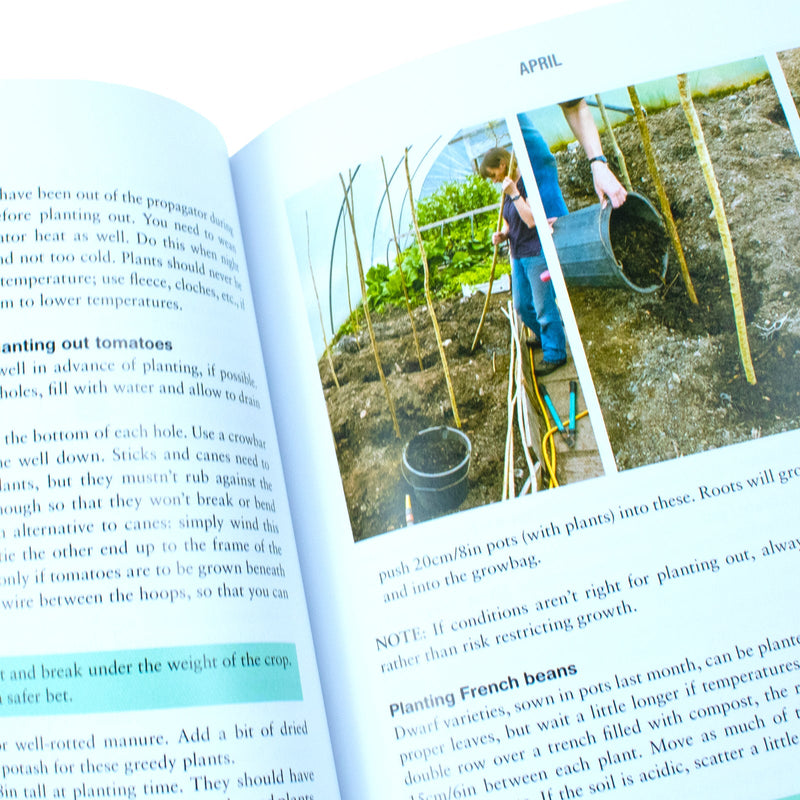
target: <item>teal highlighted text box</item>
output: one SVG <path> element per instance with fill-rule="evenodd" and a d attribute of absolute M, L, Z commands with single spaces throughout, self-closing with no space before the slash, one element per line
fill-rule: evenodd
<path fill-rule="evenodd" d="M 214 705 L 303 700 L 295 646 L 289 643 L 238 643 L 84 653 L 0 658 L 0 717 L 117 712 Z"/>

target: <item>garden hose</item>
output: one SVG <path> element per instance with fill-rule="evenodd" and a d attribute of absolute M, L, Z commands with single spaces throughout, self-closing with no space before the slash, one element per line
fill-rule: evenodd
<path fill-rule="evenodd" d="M 545 423 L 548 429 L 542 438 L 542 454 L 544 462 L 550 477 L 548 488 L 557 488 L 559 484 L 556 476 L 557 454 L 554 438 L 554 434 L 559 431 L 559 426 L 550 424 L 550 416 L 540 392 L 534 369 L 533 355 L 529 350 L 529 358 L 535 396 Z M 576 421 L 588 415 L 588 409 L 574 416 Z"/>
<path fill-rule="evenodd" d="M 551 484 L 548 488 L 554 488 L 560 485 L 555 477 L 556 460 L 555 453 L 556 453 L 553 440 L 554 434 L 559 431 L 555 425 L 547 430 L 542 440 L 543 446 L 543 451 L 545 455 L 545 465 L 551 473 Z M 545 446 L 545 442 L 552 445 L 553 451 L 553 456 L 552 469 L 547 457 Z M 584 410 L 575 416 L 576 421 L 584 417 L 588 416 L 588 410 Z"/>
<path fill-rule="evenodd" d="M 548 488 L 555 488 L 558 484 L 555 472 L 556 453 L 555 444 L 551 435 L 548 441 L 547 433 L 542 439 L 542 456 L 550 476 L 549 484 Z M 546 427 L 550 428 L 550 421 L 548 412 L 539 390 L 538 383 L 536 379 L 532 352 L 529 349 L 529 357 L 533 386 L 540 411 L 545 422 Z M 551 451 L 549 459 L 548 457 L 547 448 L 549 444 Z"/>

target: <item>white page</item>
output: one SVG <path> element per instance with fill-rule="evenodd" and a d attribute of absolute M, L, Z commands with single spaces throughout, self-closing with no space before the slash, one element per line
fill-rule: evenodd
<path fill-rule="evenodd" d="M 227 797 L 316 791 L 335 797 L 336 784 L 248 282 L 224 142 L 211 124 L 181 106 L 145 93 L 96 83 L 6 83 L 0 89 L 7 121 L 2 136 L 2 357 L 0 446 L 3 656 L 0 660 L 0 745 L 4 796 L 93 797 L 212 792 Z"/>
<path fill-rule="evenodd" d="M 62 78 L 106 81 L 143 89 L 180 101 L 215 123 L 233 153 L 287 113 L 366 77 L 447 47 L 514 27 L 604 4 L 601 0 L 564 0 L 556 6 L 540 7 L 517 0 L 495 18 L 487 19 L 481 2 L 462 3 L 456 15 L 450 7 L 436 7 L 419 0 L 405 5 L 403 14 L 360 0 L 351 0 L 334 8 L 315 3 L 312 9 L 290 5 L 269 8 L 269 28 L 276 30 L 297 30 L 304 27 L 302 42 L 312 56 L 292 71 L 291 81 L 272 81 L 267 94 L 263 89 L 265 76 L 280 75 L 297 55 L 295 39 L 271 36 L 248 2 L 241 0 L 229 3 L 225 15 L 213 6 L 194 7 L 189 15 L 185 7 L 146 0 L 135 15 L 109 8 L 95 0 L 82 0 L 67 7 L 50 0 L 36 6 L 15 5 L 8 10 L 7 27 L 15 31 L 4 49 L 4 78 Z M 341 42 L 357 38 L 361 44 L 356 50 L 343 47 Z M 108 29 L 125 30 L 125 36 L 106 37 Z M 242 102 L 242 96 L 262 96 L 262 101 Z M 316 24 L 305 25 L 311 12 Z M 230 91 L 231 81 L 237 81 L 237 92 Z M 425 26 L 418 24 L 424 13 Z"/>
<path fill-rule="evenodd" d="M 340 172 L 369 169 L 368 188 L 354 191 L 363 240 L 369 241 L 368 210 L 378 205 L 381 154 L 393 168 L 408 145 L 416 153 L 469 127 L 573 98 L 759 56 L 797 46 L 798 16 L 794 4 L 773 2 L 755 15 L 750 7 L 682 3 L 659 10 L 643 2 L 626 4 L 483 42 L 412 65 L 294 115 L 233 157 L 233 169 L 254 284 L 254 294 L 284 455 L 343 792 L 351 797 L 583 797 L 604 793 L 646 797 L 675 795 L 781 798 L 797 792 L 796 652 L 792 530 L 797 431 L 763 438 L 464 512 L 355 543 L 316 360 L 319 323 L 309 280 L 304 214 L 331 239 L 342 199 L 334 194 Z M 551 266 L 585 397 L 594 390 L 557 269 Z M 325 318 L 328 260 L 311 247 Z M 550 54 L 559 64 L 550 70 L 521 69 Z M 774 558 L 776 542 L 787 555 Z"/>

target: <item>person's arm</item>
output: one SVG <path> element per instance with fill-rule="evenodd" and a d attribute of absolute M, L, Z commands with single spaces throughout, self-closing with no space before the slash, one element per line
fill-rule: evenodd
<path fill-rule="evenodd" d="M 614 208 L 621 206 L 627 197 L 627 191 L 612 172 L 605 160 L 591 160 L 603 156 L 599 133 L 587 103 L 584 98 L 578 102 L 562 104 L 561 108 L 566 120 L 590 161 L 595 190 L 601 203 L 605 204 L 606 199 L 610 200 Z"/>
<path fill-rule="evenodd" d="M 506 203 L 513 204 L 522 220 L 528 228 L 533 229 L 536 225 L 531 208 L 527 202 L 526 198 L 521 195 L 516 183 L 512 178 L 506 177 L 503 182 L 502 190 L 506 195 Z"/>
<path fill-rule="evenodd" d="M 492 244 L 497 245 L 507 240 L 508 236 L 508 223 L 504 222 L 502 229 L 498 231 L 493 232 L 492 237 Z"/>

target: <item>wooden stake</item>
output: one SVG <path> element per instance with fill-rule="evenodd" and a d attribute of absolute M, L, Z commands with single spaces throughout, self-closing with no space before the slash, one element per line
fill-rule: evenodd
<path fill-rule="evenodd" d="M 668 232 L 679 261 L 681 273 L 689 298 L 694 305 L 699 303 L 693 285 L 665 189 L 661 180 L 652 145 L 643 109 L 634 86 L 628 86 L 628 92 L 632 103 L 643 144 L 649 172 L 657 192 L 661 209 L 665 219 Z"/>
<path fill-rule="evenodd" d="M 411 325 L 414 341 L 419 363 L 420 371 L 424 370 L 421 351 L 416 327 L 411 309 L 407 287 L 402 267 L 398 260 L 397 266 L 400 273 L 401 283 L 404 295 L 405 302 Z M 383 156 L 381 156 L 381 162 L 383 170 L 386 191 L 386 195 L 394 241 L 396 249 L 397 257 L 399 259 L 401 251 L 395 225 L 389 189 L 389 184 Z"/>
<path fill-rule="evenodd" d="M 408 196 L 411 215 L 424 270 L 424 288 L 426 300 L 436 339 L 450 398 L 453 415 L 457 427 L 461 429 L 461 423 L 443 344 L 430 290 L 430 276 L 429 267 L 422 237 L 419 227 L 414 202 L 408 158 L 408 148 L 406 148 L 404 157 L 405 169 L 408 187 Z"/>
<path fill-rule="evenodd" d="M 512 499 L 515 495 L 514 474 L 514 452 L 513 429 L 515 357 L 514 336 L 513 331 L 515 323 L 513 314 L 509 308 L 508 318 L 510 323 L 509 360 L 509 365 L 507 395 L 507 425 L 504 464 L 504 479 L 502 495 L 502 500 Z"/>
<path fill-rule="evenodd" d="M 600 95 L 596 94 L 595 96 L 597 104 L 601 114 L 605 129 L 610 138 L 617 162 L 621 171 L 624 183 L 629 193 L 633 191 L 624 156 L 619 146 L 608 116 L 607 110 L 603 101 Z"/>
<path fill-rule="evenodd" d="M 494 279 L 500 243 L 499 242 L 494 246 L 493 257 L 485 300 L 483 310 L 474 337 L 471 347 L 471 352 L 474 352 L 476 346 L 484 323 L 490 300 L 493 282 Z M 501 196 L 496 233 L 502 230 L 504 218 L 503 215 L 506 194 L 502 191 Z M 515 166 L 515 154 L 512 149 L 507 175 L 511 175 Z"/>
<path fill-rule="evenodd" d="M 362 295 L 362 302 L 374 356 L 380 379 L 384 389 L 392 418 L 395 434 L 398 440 L 401 436 L 394 406 L 386 379 L 382 368 L 369 310 L 367 292 L 362 262 L 356 234 L 355 223 L 348 190 L 343 177 L 340 172 L 340 180 L 343 188 L 348 214 L 350 220 L 359 275 Z M 352 192 L 352 180 L 350 190 Z"/>
<path fill-rule="evenodd" d="M 735 255 L 722 197 L 704 137 L 701 124 L 692 99 L 688 76 L 680 73 L 677 78 L 682 107 L 692 133 L 693 140 L 712 202 L 717 225 L 724 250 L 741 360 L 748 383 L 753 384 L 757 382 L 750 351 L 742 298 Z"/>
<path fill-rule="evenodd" d="M 523 452 L 528 468 L 533 493 L 539 489 L 536 485 L 536 468 L 530 453 L 530 443 L 532 439 L 529 420 L 525 408 L 525 380 L 523 370 L 523 349 L 516 324 L 516 317 L 509 301 L 507 309 L 502 311 L 509 321 L 511 333 L 510 346 L 510 360 L 513 364 L 514 396 L 513 400 L 516 407 L 517 420 Z M 512 462 L 509 478 L 509 485 L 513 485 L 514 466 Z M 511 381 L 511 372 L 508 379 Z M 512 413 L 509 407 L 509 416 Z M 502 499 L 508 499 L 507 495 Z"/>
<path fill-rule="evenodd" d="M 347 292 L 348 302 L 348 306 L 350 317 L 353 321 L 354 329 L 357 333 L 360 330 L 358 319 L 357 309 L 354 311 L 351 298 L 351 291 L 349 273 L 349 262 L 346 233 L 346 224 L 343 227 L 343 234 L 345 258 L 345 272 Z"/>
<path fill-rule="evenodd" d="M 305 217 L 306 222 L 307 242 L 308 262 L 319 315 L 322 333 L 325 347 L 325 351 L 337 390 L 340 387 L 333 363 L 330 349 L 328 343 L 320 301 L 316 283 L 310 253 L 310 233 L 308 215 L 306 210 Z"/>

